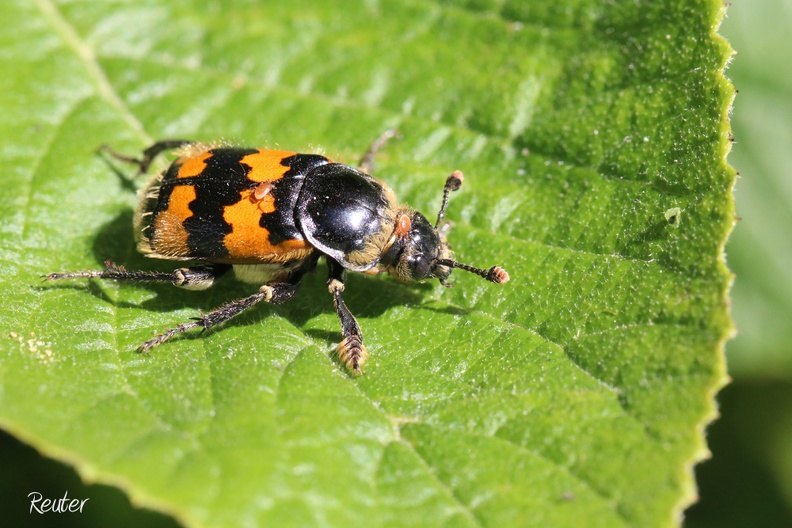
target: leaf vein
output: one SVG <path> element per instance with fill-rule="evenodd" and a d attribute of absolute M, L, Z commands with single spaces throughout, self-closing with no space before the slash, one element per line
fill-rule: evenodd
<path fill-rule="evenodd" d="M 46 19 L 61 37 L 66 45 L 71 49 L 83 64 L 88 75 L 93 81 L 100 96 L 119 112 L 124 120 L 142 141 L 149 143 L 153 141 L 145 131 L 142 124 L 129 109 L 115 90 L 97 61 L 95 52 L 78 33 L 72 24 L 67 20 L 63 16 L 51 0 L 36 0 L 36 4 Z"/>

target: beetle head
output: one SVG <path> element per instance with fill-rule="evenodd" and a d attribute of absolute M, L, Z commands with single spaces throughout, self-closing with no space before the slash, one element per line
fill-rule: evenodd
<path fill-rule="evenodd" d="M 436 222 L 433 227 L 423 214 L 410 209 L 402 209 L 397 213 L 396 224 L 390 245 L 386 250 L 381 261 L 388 273 L 403 281 L 418 281 L 428 278 L 437 278 L 444 286 L 453 286 L 446 281 L 454 267 L 474 273 L 496 284 L 501 284 L 509 281 L 509 275 L 502 267 L 494 266 L 486 270 L 460 263 L 454 260 L 444 235 L 446 226 L 440 227 L 448 204 L 450 193 L 459 189 L 463 180 L 462 172 L 456 171 L 448 177 L 444 188 L 442 205 Z"/>

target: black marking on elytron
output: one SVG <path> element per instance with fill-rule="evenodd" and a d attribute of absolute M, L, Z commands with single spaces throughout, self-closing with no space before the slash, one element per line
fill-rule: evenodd
<path fill-rule="evenodd" d="M 143 210 L 144 213 L 153 213 L 148 216 L 148 221 L 143 229 L 146 230 L 153 224 L 158 214 L 168 208 L 171 195 L 174 187 L 174 183 L 181 164 L 173 163 L 164 173 L 157 187 L 153 197 L 147 198 Z"/>
<path fill-rule="evenodd" d="M 148 190 L 149 195 L 146 199 L 146 201 L 142 208 L 143 218 L 142 232 L 146 233 L 146 236 L 151 236 L 151 230 L 159 214 L 168 209 L 172 192 L 177 185 L 192 185 L 196 178 L 201 176 L 186 178 L 176 178 L 182 165 L 181 163 L 175 162 L 164 171 L 159 182 Z"/>
<path fill-rule="evenodd" d="M 240 192 L 250 187 L 250 183 L 246 176 L 250 168 L 240 162 L 243 157 L 259 151 L 255 149 L 236 149 L 220 148 L 210 150 L 211 156 L 205 160 L 206 167 L 199 175 L 181 178 L 177 177 L 182 164 L 174 163 L 166 172 L 160 184 L 157 201 L 151 217 L 151 225 L 155 220 L 157 215 L 168 209 L 171 196 L 174 188 L 180 185 L 188 185 L 194 188 L 197 197 L 187 205 L 193 214 L 184 221 L 183 225 L 188 235 L 187 242 L 189 254 L 197 259 L 215 259 L 227 257 L 227 253 L 223 241 L 225 235 L 231 231 L 231 226 L 226 223 L 223 217 L 223 211 L 225 206 L 238 202 Z M 149 210 L 148 203 L 144 209 Z"/>
<path fill-rule="evenodd" d="M 160 184 L 157 197 L 149 200 L 144 207 L 144 212 L 153 212 L 147 225 L 152 225 L 158 214 L 168 209 L 171 195 L 176 185 L 194 186 L 196 197 L 188 206 L 193 215 L 184 221 L 184 228 L 188 234 L 187 245 L 191 256 L 197 259 L 222 259 L 229 256 L 224 244 L 224 237 L 233 230 L 223 217 L 224 208 L 239 201 L 241 192 L 253 188 L 260 183 L 246 178 L 252 167 L 240 161 L 246 156 L 257 153 L 259 149 L 219 148 L 210 150 L 211 156 L 206 159 L 206 168 L 196 176 L 177 178 L 181 164 L 175 163 L 168 168 Z M 272 194 L 275 201 L 275 212 L 262 214 L 259 224 L 270 232 L 269 241 L 272 246 L 288 240 L 300 240 L 304 238 L 296 222 L 295 213 L 296 203 L 306 175 L 311 169 L 330 162 L 324 156 L 309 154 L 296 154 L 282 159 L 281 164 L 289 169 L 282 178 L 273 182 Z"/>
<path fill-rule="evenodd" d="M 189 206 L 194 215 L 184 221 L 184 227 L 188 234 L 187 244 L 190 254 L 200 258 L 216 259 L 228 257 L 228 252 L 224 244 L 224 237 L 232 231 L 232 227 L 224 219 L 224 208 L 239 202 L 241 192 L 252 187 L 247 175 L 251 168 L 240 161 L 247 155 L 256 153 L 259 149 L 224 148 L 210 149 L 211 156 L 205 160 L 206 166 L 198 177 L 188 178 L 195 189 L 196 197 Z"/>
<path fill-rule="evenodd" d="M 291 169 L 284 174 L 282 179 L 275 181 L 271 193 L 274 198 L 275 211 L 262 214 L 259 225 L 269 232 L 269 243 L 274 246 L 288 240 L 304 240 L 295 214 L 297 201 L 306 176 L 315 167 L 329 163 L 328 159 L 321 155 L 307 154 L 297 154 L 282 159 L 280 164 Z"/>

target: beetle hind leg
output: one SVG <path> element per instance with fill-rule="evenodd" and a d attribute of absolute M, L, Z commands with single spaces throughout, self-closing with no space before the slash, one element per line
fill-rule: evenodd
<path fill-rule="evenodd" d="M 199 266 L 177 269 L 172 272 L 165 272 L 130 270 L 109 260 L 104 262 L 105 270 L 100 270 L 77 272 L 56 272 L 44 276 L 44 280 L 56 280 L 80 278 L 99 278 L 115 280 L 121 282 L 169 282 L 178 287 L 190 290 L 203 290 L 212 286 L 215 281 L 231 269 L 231 265 L 219 264 L 208 266 Z"/>
<path fill-rule="evenodd" d="M 76 272 L 65 272 L 51 273 L 44 277 L 45 280 L 53 280 L 83 278 L 97 278 L 110 279 L 122 282 L 139 282 L 170 283 L 178 287 L 190 290 L 203 290 L 212 286 L 216 280 L 231 269 L 231 265 L 219 264 L 181 268 L 168 272 L 130 270 L 111 261 L 106 261 L 104 270 Z M 195 328 L 206 330 L 214 326 L 221 324 L 261 301 L 281 303 L 290 299 L 297 290 L 297 285 L 289 283 L 271 283 L 261 287 L 258 292 L 250 296 L 229 302 L 191 321 L 167 330 L 142 344 L 137 351 L 146 352 L 179 334 Z"/>
<path fill-rule="evenodd" d="M 138 173 L 142 174 L 147 172 L 152 162 L 156 156 L 165 151 L 182 147 L 194 142 L 189 140 L 177 139 L 159 140 L 143 151 L 141 158 L 125 155 L 118 152 L 106 144 L 101 145 L 99 150 L 107 153 L 117 160 L 132 164 L 138 166 Z"/>

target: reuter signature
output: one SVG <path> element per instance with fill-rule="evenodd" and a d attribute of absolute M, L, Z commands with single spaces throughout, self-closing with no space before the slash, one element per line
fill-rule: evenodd
<path fill-rule="evenodd" d="M 68 499 L 68 491 L 66 491 L 63 498 L 57 499 L 45 499 L 41 493 L 33 491 L 27 495 L 31 500 L 30 514 L 35 511 L 40 514 L 48 512 L 60 513 L 71 512 L 78 512 L 82 513 L 82 509 L 89 498 L 83 499 Z"/>

